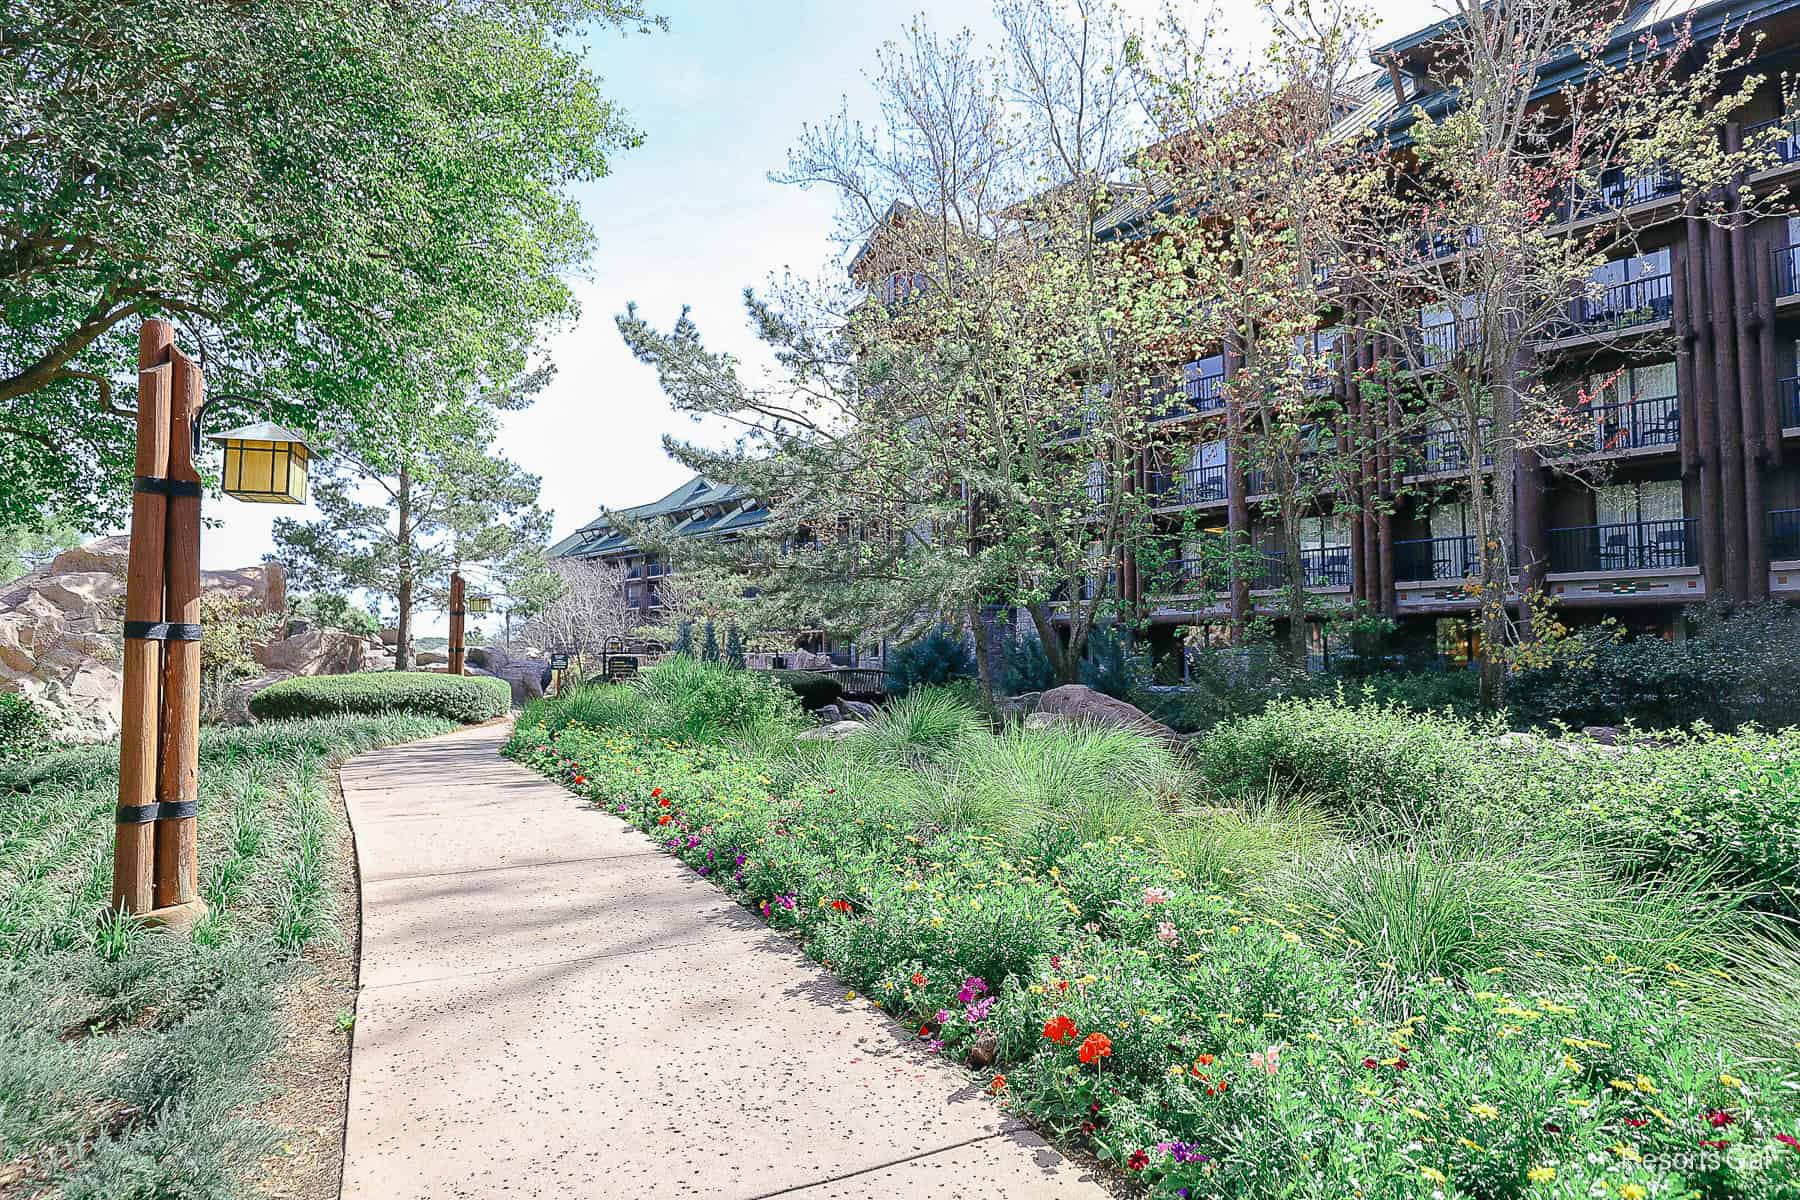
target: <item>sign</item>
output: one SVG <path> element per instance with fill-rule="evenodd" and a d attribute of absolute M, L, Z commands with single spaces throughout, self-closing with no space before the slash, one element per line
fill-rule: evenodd
<path fill-rule="evenodd" d="M 569 665 L 569 655 L 566 653 L 553 653 L 551 657 L 550 663 L 552 670 L 561 671 L 568 669 Z"/>

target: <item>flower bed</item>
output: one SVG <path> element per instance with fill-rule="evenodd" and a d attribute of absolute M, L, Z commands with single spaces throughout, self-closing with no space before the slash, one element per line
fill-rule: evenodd
<path fill-rule="evenodd" d="M 1360 961 L 1347 931 L 1319 912 L 1257 909 L 1193 881 L 1143 837 L 1116 836 L 1077 843 L 1049 858 L 1022 856 L 993 834 L 923 829 L 902 799 L 789 778 L 772 762 L 727 748 L 570 724 L 556 732 L 526 715 L 508 753 L 630 822 L 779 928 L 796 931 L 814 955 L 933 1048 L 976 1070 L 997 1099 L 1156 1194 L 1195 1197 L 1351 1196 L 1785 1197 L 1800 1187 L 1795 1095 L 1777 1064 L 1737 1062 L 1696 1013 L 1701 981 L 1676 964 L 1656 970 L 1601 957 L 1553 987 L 1498 966 L 1473 978 L 1412 976 L 1393 963 Z"/>

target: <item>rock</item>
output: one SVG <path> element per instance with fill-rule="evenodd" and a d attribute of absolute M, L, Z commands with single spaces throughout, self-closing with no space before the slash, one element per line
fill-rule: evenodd
<path fill-rule="evenodd" d="M 1031 730 L 1045 730 L 1068 722 L 1069 718 L 1059 713 L 1041 712 L 1034 712 L 1025 717 L 1023 724 L 1024 728 Z"/>
<path fill-rule="evenodd" d="M 292 636 L 252 646 L 252 655 L 267 671 L 309 676 L 351 673 L 362 669 L 365 656 L 365 642 L 362 638 L 336 630 L 308 629 Z"/>
<path fill-rule="evenodd" d="M 130 540 L 128 536 L 117 536 L 97 540 L 65 551 L 51 561 L 48 570 L 50 575 L 62 575 L 93 572 L 103 572 L 123 579 L 127 571 Z"/>
<path fill-rule="evenodd" d="M 968 1054 L 967 1065 L 974 1070 L 985 1070 L 993 1065 L 997 1052 L 997 1037 L 992 1033 L 983 1033 L 976 1039 Z"/>
<path fill-rule="evenodd" d="M 482 673 L 506 680 L 511 688 L 513 705 L 521 705 L 544 694 L 544 677 L 548 663 L 534 658 L 513 658 L 502 649 L 495 647 L 473 647 L 466 652 L 466 665 Z"/>
<path fill-rule="evenodd" d="M 37 588 L 38 593 L 65 612 L 80 613 L 116 601 L 122 604 L 125 591 L 125 580 L 100 570 L 59 575 L 47 580 Z"/>
<path fill-rule="evenodd" d="M 1517 732 L 1509 732 L 1494 739 L 1496 744 L 1504 749 L 1519 751 L 1527 753 L 1534 753 L 1540 749 L 1542 743 L 1538 737 L 1529 733 Z"/>
<path fill-rule="evenodd" d="M 1616 746 L 1623 732 L 1619 726 L 1597 725 L 1584 727 L 1581 731 L 1583 735 L 1604 746 Z"/>
<path fill-rule="evenodd" d="M 248 708 L 249 700 L 261 691 L 278 682 L 293 677 L 291 673 L 279 671 L 234 683 L 224 696 L 216 719 L 222 724 L 241 725 L 253 724 L 256 720 Z"/>
<path fill-rule="evenodd" d="M 390 648 L 397 647 L 399 639 L 399 630 L 393 626 L 379 630 L 378 637 L 381 643 Z"/>
<path fill-rule="evenodd" d="M 848 715 L 860 720 L 865 721 L 874 719 L 878 711 L 873 705 L 863 701 L 851 700 L 844 700 L 839 703 Z"/>
<path fill-rule="evenodd" d="M 1003 718 L 1026 718 L 1035 712 L 1042 696 L 1041 692 L 1029 692 L 1018 696 L 998 698 L 995 703 L 996 712 Z"/>
<path fill-rule="evenodd" d="M 1045 692 L 1040 697 L 1034 717 L 1050 715 L 1080 722 L 1133 729 L 1173 745 L 1183 744 L 1186 740 L 1178 733 L 1127 702 L 1111 697 L 1080 684 L 1065 684 Z"/>
<path fill-rule="evenodd" d="M 827 704 L 815 710 L 812 714 L 821 725 L 829 725 L 834 724 L 845 719 L 845 715 L 837 704 Z"/>
<path fill-rule="evenodd" d="M 866 728 L 863 724 L 856 721 L 842 720 L 825 726 L 803 731 L 796 736 L 796 741 L 833 741 L 857 735 Z"/>
<path fill-rule="evenodd" d="M 448 661 L 448 656 L 445 652 L 433 650 L 419 651 L 415 656 L 415 663 L 420 666 L 445 665 Z"/>

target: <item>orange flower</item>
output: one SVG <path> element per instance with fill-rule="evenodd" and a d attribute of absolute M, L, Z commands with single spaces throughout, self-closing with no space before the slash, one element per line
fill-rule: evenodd
<path fill-rule="evenodd" d="M 852 911 L 852 905 L 848 900 L 838 899 L 831 902 L 831 907 L 833 910 L 846 913 Z"/>
<path fill-rule="evenodd" d="M 927 983 L 927 977 L 922 973 L 915 972 L 911 978 L 912 984 L 917 987 L 924 987 Z"/>
<path fill-rule="evenodd" d="M 660 807 L 670 807 L 672 802 L 666 797 L 660 799 L 658 803 Z"/>
<path fill-rule="evenodd" d="M 662 795 L 662 789 L 658 787 L 651 792 L 651 798 L 655 799 Z"/>
<path fill-rule="evenodd" d="M 1211 1066 L 1215 1060 L 1214 1055 L 1207 1053 L 1202 1053 L 1197 1056 L 1196 1062 L 1201 1066 Z"/>
<path fill-rule="evenodd" d="M 664 814 L 658 817 L 658 823 L 661 825 L 669 824 L 672 818 L 669 814 Z"/>
<path fill-rule="evenodd" d="M 1109 1036 L 1096 1032 L 1088 1035 L 1079 1048 L 1078 1057 L 1083 1064 L 1092 1064 L 1104 1057 L 1111 1056 L 1112 1046 Z"/>
<path fill-rule="evenodd" d="M 996 1074 L 993 1079 L 990 1085 L 990 1090 L 996 1093 L 1004 1090 L 1007 1085 L 1006 1077 L 1002 1074 Z"/>
<path fill-rule="evenodd" d="M 1072 1040 L 1077 1036 L 1078 1030 L 1074 1021 L 1068 1016 L 1060 1014 L 1046 1023 L 1043 1028 L 1043 1036 L 1056 1043 Z"/>

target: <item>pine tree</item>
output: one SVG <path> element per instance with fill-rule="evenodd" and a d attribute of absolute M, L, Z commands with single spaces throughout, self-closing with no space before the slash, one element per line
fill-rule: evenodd
<path fill-rule="evenodd" d="M 733 623 L 728 628 L 725 650 L 725 661 L 728 666 L 740 670 L 746 667 L 745 651 L 741 629 Z"/>
<path fill-rule="evenodd" d="M 671 648 L 671 652 L 676 655 L 692 656 L 694 649 L 694 621 L 685 619 L 680 625 L 677 631 L 676 637 Z"/>
<path fill-rule="evenodd" d="M 705 625 L 701 657 L 703 661 L 715 663 L 720 662 L 720 652 L 714 623 L 709 619 Z"/>

